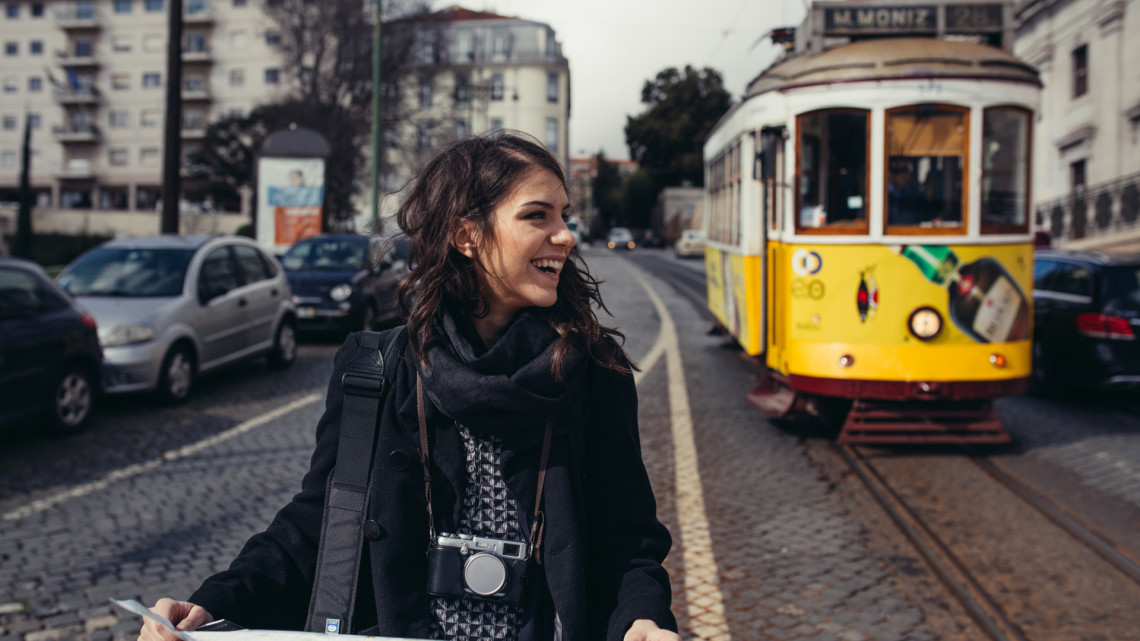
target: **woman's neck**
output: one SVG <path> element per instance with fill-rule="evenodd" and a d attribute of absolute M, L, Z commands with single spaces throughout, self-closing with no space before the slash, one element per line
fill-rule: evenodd
<path fill-rule="evenodd" d="M 501 311 L 492 310 L 488 315 L 480 318 L 473 318 L 472 320 L 476 330 L 487 349 L 492 348 L 504 334 L 513 317 L 513 313 L 507 314 Z"/>

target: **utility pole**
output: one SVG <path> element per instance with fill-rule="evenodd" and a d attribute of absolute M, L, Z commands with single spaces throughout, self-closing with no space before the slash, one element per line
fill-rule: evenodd
<path fill-rule="evenodd" d="M 162 208 L 160 234 L 179 234 L 180 179 L 181 159 L 181 135 L 182 35 L 183 5 L 182 0 L 169 0 L 167 70 L 164 142 Z"/>
<path fill-rule="evenodd" d="M 382 0 L 372 0 L 373 8 L 373 23 L 374 29 L 372 67 L 372 92 L 371 189 L 372 193 L 371 208 L 372 223 L 374 233 L 380 233 L 379 208 L 379 183 L 381 159 L 381 114 L 381 6 Z"/>

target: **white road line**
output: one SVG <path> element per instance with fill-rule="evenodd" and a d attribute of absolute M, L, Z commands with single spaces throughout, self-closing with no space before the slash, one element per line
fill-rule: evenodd
<path fill-rule="evenodd" d="M 690 622 L 689 631 L 693 638 L 712 641 L 731 641 L 731 636 L 725 615 L 724 597 L 720 586 L 716 561 L 711 545 L 711 537 L 695 446 L 692 417 L 675 323 L 663 302 L 649 284 L 638 273 L 637 278 L 651 299 L 661 320 L 660 334 L 641 373 L 648 372 L 661 354 L 655 354 L 659 345 L 666 358 L 675 467 L 678 519 L 680 526 L 681 554 L 684 571 L 685 601 Z"/>
<path fill-rule="evenodd" d="M 94 481 L 70 488 L 6 513 L 1 518 L 6 521 L 19 520 L 48 509 L 62 502 L 87 495 L 106 488 L 112 484 L 158 468 L 165 463 L 182 459 L 246 432 L 306 405 L 319 401 L 324 397 L 323 393 L 314 393 L 244 422 L 226 431 L 186 446 L 169 451 L 154 459 L 115 470 Z"/>

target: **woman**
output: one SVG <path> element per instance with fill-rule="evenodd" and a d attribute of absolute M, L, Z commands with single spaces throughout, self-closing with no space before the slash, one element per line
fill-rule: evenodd
<path fill-rule="evenodd" d="M 461 141 L 444 150 L 423 169 L 398 212 L 398 222 L 410 241 L 411 273 L 400 286 L 399 303 L 407 320 L 408 348 L 380 410 L 363 553 L 351 629 L 363 634 L 441 639 L 680 641 L 670 609 L 670 587 L 662 562 L 672 541 L 656 518 L 655 503 L 640 454 L 636 394 L 629 361 L 616 340 L 621 333 L 599 324 L 592 305 L 602 306 L 596 282 L 572 254 L 574 239 L 565 223 L 570 208 L 562 169 L 545 147 L 517 135 L 504 134 Z M 253 536 L 229 569 L 208 579 L 187 603 L 161 599 L 153 609 L 188 631 L 220 617 L 251 628 L 303 629 L 312 588 L 327 480 L 335 463 L 343 394 L 340 383 L 353 338 L 338 353 L 310 467 L 299 492 L 263 533 Z M 519 598 L 453 596 L 428 587 L 430 530 L 538 546 L 526 568 L 525 588 Z M 550 439 L 542 495 L 543 528 L 533 527 L 542 449 Z M 421 420 L 428 436 L 430 497 L 425 497 L 420 451 Z M 174 638 L 147 621 L 139 640 Z"/>

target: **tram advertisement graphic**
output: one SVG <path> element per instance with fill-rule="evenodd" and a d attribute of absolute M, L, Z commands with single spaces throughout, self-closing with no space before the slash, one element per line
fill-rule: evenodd
<path fill-rule="evenodd" d="M 1028 338 L 1030 319 L 1029 305 L 1023 293 L 1003 265 L 992 257 L 984 256 L 964 265 L 952 248 L 944 246 L 903 245 L 899 249 L 899 253 L 913 262 L 928 280 L 947 289 L 950 318 L 959 329 L 979 342 L 991 343 L 1024 340 Z"/>

